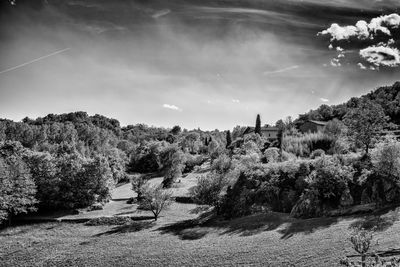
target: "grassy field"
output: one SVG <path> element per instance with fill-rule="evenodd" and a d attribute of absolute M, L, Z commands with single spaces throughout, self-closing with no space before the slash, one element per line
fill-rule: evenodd
<path fill-rule="evenodd" d="M 16 226 L 0 231 L 0 266 L 223 266 L 242 265 L 265 266 L 338 266 L 339 259 L 344 255 L 353 254 L 348 238 L 353 226 L 362 224 L 367 227 L 374 225 L 378 226 L 375 239 L 378 243 L 372 249 L 400 248 L 400 234 L 399 209 L 376 215 L 298 220 L 291 218 L 286 214 L 275 213 L 254 215 L 230 221 L 224 221 L 211 217 L 208 212 L 193 204 L 174 203 L 170 208 L 164 212 L 156 223 L 150 220 L 133 222 L 127 225 L 89 226 L 83 223 L 45 223 Z M 183 181 L 177 188 L 177 195 L 183 194 L 195 180 L 195 176 L 189 176 L 187 181 Z M 130 192 L 124 186 L 115 197 L 129 196 Z M 126 207 L 121 204 L 117 209 L 133 212 L 132 207 Z M 109 208 L 106 213 L 113 209 Z"/>

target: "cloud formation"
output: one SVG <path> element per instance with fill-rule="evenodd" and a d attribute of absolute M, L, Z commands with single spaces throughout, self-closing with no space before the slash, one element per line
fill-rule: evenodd
<path fill-rule="evenodd" d="M 372 46 L 364 49 L 360 50 L 360 56 L 368 62 L 378 67 L 381 66 L 391 67 L 395 67 L 400 66 L 400 52 L 397 48 L 393 48 L 384 46 Z"/>
<path fill-rule="evenodd" d="M 320 98 L 321 101 L 324 102 L 329 102 L 329 99 L 324 98 Z"/>
<path fill-rule="evenodd" d="M 329 28 L 318 33 L 318 35 L 330 35 L 330 40 L 329 49 L 332 50 L 334 45 L 343 44 L 348 48 L 356 48 L 360 57 L 363 62 L 358 62 L 357 65 L 361 70 L 379 70 L 379 67 L 389 67 L 391 68 L 400 66 L 400 56 L 399 47 L 396 45 L 400 40 L 395 40 L 399 38 L 400 14 L 392 13 L 394 14 L 380 16 L 371 19 L 369 23 L 363 20 L 359 20 L 355 25 L 351 25 L 341 26 L 334 22 Z M 339 67 L 343 65 L 341 61 L 344 59 L 346 50 L 337 45 L 336 50 L 339 54 L 331 60 L 330 65 L 334 67 Z"/>
<path fill-rule="evenodd" d="M 163 104 L 163 108 L 174 110 L 179 111 L 183 111 L 182 109 L 174 105 L 167 104 Z"/>
<path fill-rule="evenodd" d="M 380 33 L 390 36 L 392 35 L 391 30 L 399 28 L 400 24 L 400 15 L 395 13 L 379 17 L 371 19 L 370 24 L 363 20 L 358 21 L 355 25 L 341 26 L 336 23 L 331 24 L 329 28 L 318 33 L 318 35 L 331 35 L 331 41 L 335 41 L 348 40 L 353 37 L 362 40 L 369 39 L 373 39 Z"/>

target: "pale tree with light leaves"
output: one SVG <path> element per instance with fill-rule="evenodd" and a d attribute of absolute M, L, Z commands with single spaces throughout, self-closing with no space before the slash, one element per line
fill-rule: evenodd
<path fill-rule="evenodd" d="M 142 196 L 141 204 L 140 204 L 142 208 L 151 211 L 153 214 L 156 222 L 160 213 L 172 204 L 172 194 L 171 190 L 163 189 L 162 185 L 152 185 L 147 183 L 142 186 L 141 190 Z"/>

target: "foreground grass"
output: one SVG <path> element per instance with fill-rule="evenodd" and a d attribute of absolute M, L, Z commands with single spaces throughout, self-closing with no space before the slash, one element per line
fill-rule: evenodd
<path fill-rule="evenodd" d="M 375 238 L 380 243 L 373 248 L 384 249 L 400 246 L 400 224 L 398 220 L 398 211 L 392 211 L 382 216 L 374 216 L 347 218 L 329 218 L 305 220 L 294 220 L 283 214 L 261 214 L 238 219 L 229 222 L 210 220 L 205 217 L 201 220 L 194 220 L 198 215 L 193 212 L 197 209 L 195 205 L 175 203 L 156 224 L 150 221 L 134 222 L 130 225 L 116 226 L 88 226 L 84 224 L 54 223 L 37 224 L 13 227 L 0 232 L 0 266 L 7 266 L 188 266 L 245 265 L 268 266 L 338 266 L 338 260 L 344 255 L 353 253 L 348 240 L 351 226 L 359 224 L 379 226 Z"/>

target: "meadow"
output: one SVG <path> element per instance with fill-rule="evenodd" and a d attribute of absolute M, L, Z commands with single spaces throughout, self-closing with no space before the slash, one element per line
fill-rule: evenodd
<path fill-rule="evenodd" d="M 344 255 L 354 254 L 349 239 L 353 226 L 360 225 L 367 227 L 371 225 L 378 226 L 374 239 L 373 249 L 383 250 L 398 246 L 399 242 L 400 223 L 398 219 L 398 210 L 394 210 L 361 216 L 303 219 L 295 219 L 284 213 L 260 213 L 227 221 L 213 216 L 206 209 L 194 204 L 184 204 L 175 202 L 169 209 L 163 212 L 157 223 L 152 220 L 135 221 L 122 225 L 104 225 L 90 226 L 85 223 L 54 222 L 17 225 L 0 231 L 0 266 L 212 266 L 339 266 L 339 261 Z M 173 189 L 176 195 L 182 195 L 191 185 L 197 175 L 191 174 L 187 177 L 181 179 L 181 185 Z M 116 188 L 120 194 L 113 197 L 129 197 L 128 185 Z M 106 205 L 104 213 L 111 214 L 107 205 L 116 206 L 111 203 Z M 137 211 L 130 208 L 128 213 L 134 217 Z M 124 203 L 118 209 L 127 209 Z M 151 181 L 160 182 L 159 177 Z"/>

